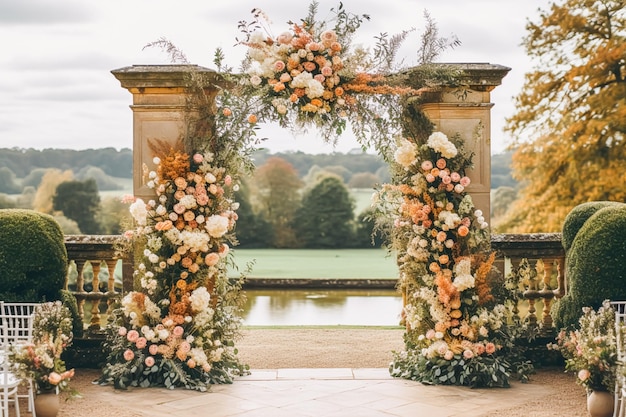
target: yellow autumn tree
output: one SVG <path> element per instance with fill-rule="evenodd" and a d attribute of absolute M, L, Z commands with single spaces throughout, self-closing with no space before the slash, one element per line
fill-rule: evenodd
<path fill-rule="evenodd" d="M 626 201 L 626 142 L 626 2 L 614 0 L 564 0 L 550 4 L 549 9 L 541 10 L 538 22 L 527 22 L 527 34 L 523 41 L 528 56 L 536 62 L 533 71 L 527 74 L 522 92 L 516 98 L 516 114 L 507 120 L 506 130 L 516 139 L 511 147 L 514 152 L 512 164 L 513 176 L 524 184 L 516 199 L 498 226 L 497 231 L 511 233 L 560 232 L 564 218 L 573 207 L 583 202 L 601 200 Z"/>

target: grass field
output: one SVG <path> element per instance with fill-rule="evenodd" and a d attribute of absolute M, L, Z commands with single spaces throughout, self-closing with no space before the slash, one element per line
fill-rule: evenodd
<path fill-rule="evenodd" d="M 345 249 L 339 250 L 273 249 L 235 249 L 233 251 L 235 261 L 240 271 L 244 271 L 248 262 L 254 262 L 251 273 L 247 276 L 255 278 L 297 278 L 370 279 L 396 279 L 398 274 L 395 258 L 383 249 Z M 238 275 L 237 271 L 231 270 L 228 275 L 234 277 Z"/>

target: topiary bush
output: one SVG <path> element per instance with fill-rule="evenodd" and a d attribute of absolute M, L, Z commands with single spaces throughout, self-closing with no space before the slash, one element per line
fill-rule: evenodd
<path fill-rule="evenodd" d="M 0 213 L 0 300 L 9 301 L 26 301 L 35 302 L 59 300 L 67 271 L 67 253 L 62 232 L 58 223 L 49 215 L 30 210 L 18 209 L 2 209 Z"/>
<path fill-rule="evenodd" d="M 609 206 L 623 205 L 624 203 L 605 201 L 593 201 L 591 202 L 583 203 L 573 208 L 566 217 L 562 229 L 562 244 L 566 252 L 569 251 L 570 248 L 576 235 L 586 221 L 599 210 Z"/>
<path fill-rule="evenodd" d="M 566 257 L 566 275 L 568 282 L 568 291 L 566 295 L 555 303 L 552 310 L 556 328 L 573 327 L 577 326 L 578 320 L 582 313 L 582 307 L 588 306 L 597 309 L 605 299 L 616 300 L 626 300 L 626 204 L 609 204 L 595 211 L 582 225 L 574 237 Z M 582 207 L 581 212 L 594 211 L 594 206 Z"/>

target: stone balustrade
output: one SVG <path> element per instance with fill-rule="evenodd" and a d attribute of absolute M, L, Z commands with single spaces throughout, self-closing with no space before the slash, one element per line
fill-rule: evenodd
<path fill-rule="evenodd" d="M 76 297 L 80 313 L 83 317 L 89 335 L 97 335 L 101 330 L 106 315 L 113 301 L 120 298 L 123 293 L 132 290 L 132 281 L 133 267 L 131 259 L 121 257 L 116 253 L 115 241 L 120 236 L 98 236 L 70 235 L 65 240 L 70 266 L 64 289 L 70 290 Z M 498 254 L 496 266 L 504 276 L 526 265 L 530 273 L 523 283 L 522 294 L 524 301 L 519 313 L 524 320 L 532 324 L 538 323 L 542 333 L 546 335 L 551 334 L 554 330 L 550 313 L 550 307 L 553 300 L 566 294 L 566 278 L 564 274 L 564 251 L 562 247 L 560 234 L 493 234 L 492 239 L 492 247 Z"/>

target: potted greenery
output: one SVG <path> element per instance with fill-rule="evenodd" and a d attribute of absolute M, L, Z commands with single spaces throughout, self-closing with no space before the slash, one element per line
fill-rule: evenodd
<path fill-rule="evenodd" d="M 597 311 L 589 307 L 584 307 L 582 315 L 579 319 L 579 329 L 569 331 L 563 330 L 558 334 L 555 344 L 548 345 L 548 347 L 560 351 L 565 359 L 565 367 L 566 371 L 576 372 L 576 382 L 587 389 L 589 412 L 594 416 L 591 409 L 597 397 L 604 397 L 606 401 L 607 415 L 612 415 L 614 402 L 614 392 L 618 363 L 615 326 L 615 311 L 608 300 L 605 300 Z"/>

